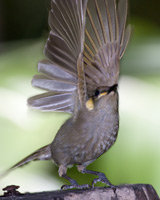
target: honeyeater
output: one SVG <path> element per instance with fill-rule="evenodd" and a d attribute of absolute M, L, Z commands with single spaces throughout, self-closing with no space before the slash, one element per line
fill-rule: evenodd
<path fill-rule="evenodd" d="M 67 168 L 72 165 L 76 165 L 78 170 L 82 173 L 88 173 L 98 176 L 92 181 L 92 186 L 98 182 L 102 182 L 112 187 L 112 185 L 103 173 L 89 170 L 85 168 L 104 153 L 115 143 L 119 127 L 118 98 L 118 84 L 120 69 L 120 62 L 128 43 L 131 33 L 131 25 L 126 25 L 127 18 L 128 0 L 51 0 L 51 10 L 49 14 L 49 21 L 50 31 L 48 39 L 45 46 L 44 52 L 46 59 L 39 62 L 38 67 L 39 74 L 34 76 L 32 82 L 33 86 L 46 90 L 46 92 L 32 97 L 27 100 L 30 107 L 44 111 L 63 112 L 71 113 L 71 116 L 60 128 L 52 142 L 36 151 L 9 169 L 8 172 L 29 162 L 35 160 L 52 160 L 55 164 L 59 166 L 59 176 L 68 180 L 71 184 L 63 186 L 63 189 L 80 188 L 85 188 L 89 187 L 88 182 L 84 185 L 80 185 L 73 179 L 67 175 Z"/>

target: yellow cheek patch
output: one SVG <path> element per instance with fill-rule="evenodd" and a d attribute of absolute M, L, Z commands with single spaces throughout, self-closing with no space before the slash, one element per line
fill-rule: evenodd
<path fill-rule="evenodd" d="M 91 97 L 86 103 L 86 106 L 89 111 L 94 109 L 94 105 L 93 100 Z"/>

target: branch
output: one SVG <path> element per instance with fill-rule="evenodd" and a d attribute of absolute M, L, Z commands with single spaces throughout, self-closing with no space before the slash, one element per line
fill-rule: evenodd
<path fill-rule="evenodd" d="M 152 186 L 151 185 L 137 184 L 135 185 L 124 185 L 118 186 L 117 185 L 115 189 L 109 188 L 98 188 L 78 190 L 55 191 L 50 192 L 30 193 L 20 194 L 17 190 L 17 186 L 9 186 L 4 189 L 8 191 L 3 194 L 5 195 L 0 197 L 0 200 L 83 200 L 112 200 L 110 199 L 117 200 L 159 200 L 159 198 L 156 192 Z"/>

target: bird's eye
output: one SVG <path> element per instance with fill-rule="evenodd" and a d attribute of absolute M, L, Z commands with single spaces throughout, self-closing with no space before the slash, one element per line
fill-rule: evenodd
<path fill-rule="evenodd" d="M 100 91 L 98 90 L 96 90 L 94 95 L 96 96 L 94 97 L 98 97 L 100 93 Z"/>

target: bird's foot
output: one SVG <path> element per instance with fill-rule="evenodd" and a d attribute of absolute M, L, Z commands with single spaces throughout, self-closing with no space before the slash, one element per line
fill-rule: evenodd
<path fill-rule="evenodd" d="M 103 173 L 100 173 L 98 178 L 94 179 L 92 182 L 92 188 L 94 188 L 94 186 L 97 182 L 101 182 L 107 185 L 112 188 L 113 188 L 117 187 L 115 186 L 109 182 L 109 181 Z"/>
<path fill-rule="evenodd" d="M 63 190 L 74 189 L 86 189 L 91 187 L 87 184 L 82 185 L 74 184 L 72 185 L 64 185 L 60 188 Z"/>
<path fill-rule="evenodd" d="M 77 181 L 71 178 L 66 174 L 63 174 L 62 177 L 68 180 L 71 184 L 69 185 L 64 185 L 60 188 L 63 190 L 74 189 L 86 189 L 91 187 L 87 184 L 81 185 L 80 185 L 76 182 Z"/>

